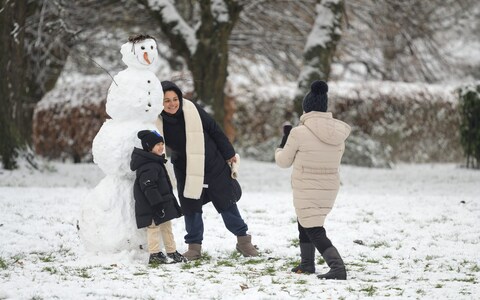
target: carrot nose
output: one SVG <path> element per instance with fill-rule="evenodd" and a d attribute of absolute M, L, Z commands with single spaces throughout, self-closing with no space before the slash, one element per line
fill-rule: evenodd
<path fill-rule="evenodd" d="M 151 64 L 151 63 L 148 57 L 148 53 L 146 52 L 145 51 L 143 57 L 145 61 L 149 64 Z"/>

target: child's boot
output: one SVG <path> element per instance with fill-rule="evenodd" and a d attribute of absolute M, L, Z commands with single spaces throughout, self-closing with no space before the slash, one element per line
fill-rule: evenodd
<path fill-rule="evenodd" d="M 319 275 L 316 277 L 323 279 L 329 279 L 346 280 L 347 274 L 346 276 L 346 271 L 344 263 L 337 250 L 333 245 L 324 251 L 322 255 L 330 269 L 330 271 L 325 274 Z"/>
<path fill-rule="evenodd" d="M 258 256 L 258 252 L 254 245 L 251 243 L 251 239 L 252 239 L 251 235 L 247 235 L 245 236 L 237 236 L 237 241 L 236 248 L 243 256 L 248 257 Z"/>
<path fill-rule="evenodd" d="M 148 263 L 152 265 L 159 264 L 166 264 L 167 262 L 167 257 L 161 252 L 157 253 L 154 253 L 150 254 L 149 261 Z"/>
<path fill-rule="evenodd" d="M 201 244 L 188 244 L 188 250 L 182 255 L 189 261 L 199 259 L 201 256 Z"/>
<path fill-rule="evenodd" d="M 315 273 L 315 253 L 316 249 L 313 243 L 300 243 L 301 261 L 299 265 L 291 269 L 292 272 L 300 274 L 304 273 L 311 274 Z"/>
<path fill-rule="evenodd" d="M 173 260 L 173 263 L 186 262 L 187 260 L 184 256 L 177 251 L 176 251 L 172 253 L 167 253 L 167 257 Z"/>

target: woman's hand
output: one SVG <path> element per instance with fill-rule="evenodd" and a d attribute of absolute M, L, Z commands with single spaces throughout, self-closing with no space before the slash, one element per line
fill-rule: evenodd
<path fill-rule="evenodd" d="M 234 156 L 226 161 L 228 162 L 226 163 L 233 164 L 231 163 L 236 163 L 237 161 L 237 160 L 236 156 Z"/>

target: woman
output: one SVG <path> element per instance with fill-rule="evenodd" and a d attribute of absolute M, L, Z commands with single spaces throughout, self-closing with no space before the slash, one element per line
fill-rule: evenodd
<path fill-rule="evenodd" d="M 156 123 L 158 129 L 164 137 L 167 148 L 171 153 L 171 158 L 177 182 L 177 190 L 184 216 L 186 229 L 185 241 L 188 245 L 188 250 L 183 255 L 189 260 L 201 258 L 201 247 L 203 239 L 204 228 L 202 216 L 202 206 L 208 202 L 212 202 L 217 211 L 221 214 L 226 228 L 237 237 L 236 249 L 244 256 L 257 256 L 258 252 L 251 242 L 251 235 L 247 234 L 248 227 L 241 216 L 236 203 L 241 198 L 241 188 L 237 181 L 231 177 L 231 171 L 228 164 L 236 162 L 235 151 L 233 147 L 214 119 L 199 106 L 183 97 L 182 93 L 178 86 L 169 81 L 161 82 L 164 93 L 164 108 Z"/>
<path fill-rule="evenodd" d="M 350 126 L 343 122 L 333 118 L 331 112 L 327 113 L 328 99 L 327 95 L 328 87 L 324 81 L 315 81 L 311 86 L 311 90 L 305 97 L 303 101 L 303 109 L 305 113 L 300 117 L 300 125 L 294 129 L 289 125 L 284 126 L 284 136 L 280 147 L 276 151 L 275 156 L 276 164 L 283 168 L 293 166 L 291 185 L 293 189 L 294 205 L 296 213 L 299 232 L 301 259 L 300 265 L 292 269 L 292 272 L 301 273 L 315 273 L 315 248 L 319 251 L 330 268 L 329 272 L 317 276 L 320 278 L 346 280 L 346 272 L 344 264 L 338 252 L 326 235 L 324 224 L 325 218 L 332 208 L 340 185 L 339 174 L 338 170 L 345 146 L 345 141 L 350 132 Z"/>

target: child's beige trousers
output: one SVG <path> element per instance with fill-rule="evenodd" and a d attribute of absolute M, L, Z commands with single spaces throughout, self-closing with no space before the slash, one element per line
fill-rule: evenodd
<path fill-rule="evenodd" d="M 153 220 L 151 225 L 147 227 L 147 238 L 148 250 L 150 254 L 157 253 L 161 252 L 160 245 L 161 240 L 162 238 L 166 253 L 172 253 L 176 252 L 176 246 L 172 229 L 172 224 L 170 220 L 164 223 L 157 225 L 156 226 Z"/>

